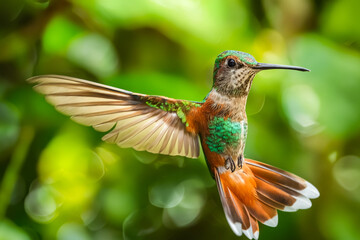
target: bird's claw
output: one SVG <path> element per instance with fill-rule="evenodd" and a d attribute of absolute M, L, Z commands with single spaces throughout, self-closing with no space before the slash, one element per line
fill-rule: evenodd
<path fill-rule="evenodd" d="M 234 161 L 231 157 L 227 157 L 225 161 L 225 167 L 226 169 L 230 169 L 233 173 L 236 169 L 236 167 L 238 167 L 241 169 L 243 166 L 243 155 L 240 155 L 237 160 L 237 166 L 236 165 Z"/>
<path fill-rule="evenodd" d="M 238 167 L 242 168 L 243 164 L 243 155 L 241 154 L 238 158 L 238 165 L 237 163 Z"/>
<path fill-rule="evenodd" d="M 225 168 L 228 169 L 229 169 L 233 172 L 235 171 L 236 167 L 234 162 L 232 158 L 231 157 L 227 157 L 225 163 Z"/>

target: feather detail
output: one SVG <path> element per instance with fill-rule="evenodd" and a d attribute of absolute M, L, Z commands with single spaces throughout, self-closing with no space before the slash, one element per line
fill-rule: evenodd
<path fill-rule="evenodd" d="M 290 211 L 294 211 L 311 207 L 311 198 L 315 198 L 319 196 L 317 189 L 312 185 L 303 179 L 293 174 L 266 164 L 248 159 L 244 160 L 243 167 L 232 172 L 222 167 L 218 167 L 214 169 L 214 173 L 225 214 L 230 226 L 236 235 L 240 236 L 243 232 L 249 239 L 258 239 L 259 235 L 259 230 L 258 221 L 268 226 L 273 227 L 277 226 L 278 222 L 278 217 L 277 210 Z"/>
<path fill-rule="evenodd" d="M 302 198 L 312 199 L 317 198 L 320 196 L 319 192 L 312 184 L 305 180 L 293 174 L 283 170 L 264 163 L 249 159 L 245 159 L 247 164 L 256 177 L 263 181 L 273 184 L 276 187 L 288 193 L 297 199 Z M 312 207 L 311 205 L 306 208 Z M 302 207 L 297 209 L 303 209 Z"/>
<path fill-rule="evenodd" d="M 57 110 L 67 115 L 71 115 L 72 120 L 87 126 L 91 126 L 96 130 L 102 132 L 108 132 L 102 139 L 111 143 L 115 143 L 121 147 L 132 147 L 137 150 L 172 155 L 179 155 L 194 158 L 199 157 L 199 140 L 197 134 L 186 130 L 186 125 L 190 125 L 186 118 L 186 114 L 194 108 L 202 106 L 199 103 L 156 96 L 148 96 L 143 94 L 139 94 L 108 86 L 80 79 L 63 76 L 51 75 L 32 77 L 28 81 L 36 84 L 33 89 L 45 95 L 47 101 L 54 105 Z"/>

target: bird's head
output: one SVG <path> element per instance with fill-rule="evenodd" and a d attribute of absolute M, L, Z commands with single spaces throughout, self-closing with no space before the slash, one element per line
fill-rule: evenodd
<path fill-rule="evenodd" d="M 232 97 L 237 97 L 245 95 L 248 95 L 255 74 L 262 70 L 273 69 L 285 69 L 303 71 L 309 71 L 308 69 L 300 67 L 294 66 L 278 65 L 274 64 L 258 63 L 253 56 L 247 53 L 233 50 L 229 50 L 223 52 L 216 57 L 213 75 L 213 87 L 221 94 L 226 95 Z"/>

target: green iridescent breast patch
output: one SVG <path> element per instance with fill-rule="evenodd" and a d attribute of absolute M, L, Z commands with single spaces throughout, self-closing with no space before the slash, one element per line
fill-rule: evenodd
<path fill-rule="evenodd" d="M 206 143 L 211 151 L 219 154 L 224 153 L 225 149 L 229 147 L 236 147 L 239 145 L 240 141 L 244 141 L 246 139 L 247 131 L 247 124 L 245 121 L 237 122 L 233 122 L 230 117 L 226 119 L 219 117 L 214 117 L 214 119 L 210 122 L 209 127 L 209 135 L 206 140 Z"/>

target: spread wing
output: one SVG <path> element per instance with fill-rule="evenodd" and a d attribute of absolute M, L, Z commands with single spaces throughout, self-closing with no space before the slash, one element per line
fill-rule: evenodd
<path fill-rule="evenodd" d="M 198 135 L 186 131 L 186 115 L 192 108 L 201 106 L 201 103 L 179 100 L 156 96 L 143 95 L 104 85 L 88 81 L 65 76 L 50 75 L 32 77 L 28 81 L 36 84 L 35 90 L 45 95 L 48 102 L 54 105 L 58 111 L 70 116 L 74 121 L 87 126 L 91 126 L 96 130 L 102 132 L 108 132 L 102 139 L 107 142 L 114 143 L 121 147 L 132 147 L 137 150 L 170 155 L 179 155 L 191 158 L 197 158 L 199 155 L 199 142 Z"/>

